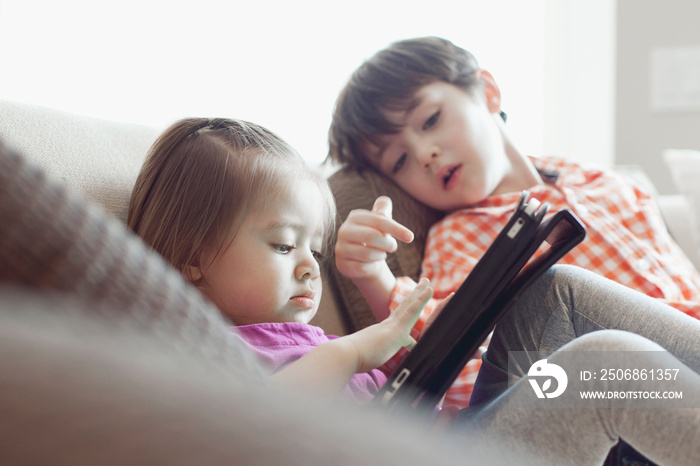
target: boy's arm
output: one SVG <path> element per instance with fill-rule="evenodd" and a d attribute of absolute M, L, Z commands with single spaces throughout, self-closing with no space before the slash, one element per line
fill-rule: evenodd
<path fill-rule="evenodd" d="M 390 314 L 389 307 L 392 291 L 396 283 L 396 279 L 386 263 L 387 254 L 397 250 L 397 240 L 410 243 L 413 239 L 413 234 L 409 229 L 392 219 L 392 199 L 382 195 L 375 201 L 372 211 L 361 209 L 353 210 L 338 231 L 338 240 L 335 247 L 336 265 L 338 271 L 353 281 L 369 304 L 378 321 L 385 319 Z"/>
<path fill-rule="evenodd" d="M 427 279 L 423 279 L 403 303 L 384 320 L 352 334 L 332 340 L 316 348 L 272 376 L 273 381 L 281 388 L 300 392 L 317 399 L 332 401 L 343 389 L 355 373 L 366 372 L 382 365 L 403 347 L 412 346 L 415 342 L 410 333 L 422 310 L 432 296 L 433 291 Z"/>

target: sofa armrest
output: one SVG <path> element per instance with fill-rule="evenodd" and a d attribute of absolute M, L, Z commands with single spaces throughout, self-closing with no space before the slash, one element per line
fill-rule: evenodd
<path fill-rule="evenodd" d="M 657 198 L 657 203 L 671 235 L 675 240 L 698 270 L 700 270 L 700 252 L 698 249 L 698 240 L 697 235 L 698 229 L 692 211 L 692 207 L 686 196 L 682 195 L 662 195 Z"/>
<path fill-rule="evenodd" d="M 45 107 L 10 101 L 0 100 L 0 138 L 7 146 L 19 151 L 30 161 L 39 167 L 49 176 L 102 207 L 105 211 L 126 223 L 129 200 L 133 186 L 149 147 L 161 131 L 154 127 L 97 119 Z"/>

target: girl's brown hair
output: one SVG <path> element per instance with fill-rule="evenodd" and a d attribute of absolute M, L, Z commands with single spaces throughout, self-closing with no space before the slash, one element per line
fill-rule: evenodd
<path fill-rule="evenodd" d="M 294 149 L 272 132 L 259 125 L 245 121 L 219 118 L 187 118 L 174 123 L 154 143 L 138 176 L 130 201 L 127 225 L 148 244 L 180 271 L 187 266 L 202 267 L 207 265 L 199 263 L 206 251 L 211 260 L 228 246 L 250 211 L 262 208 L 276 196 L 283 195 L 285 189 L 294 188 L 289 184 L 298 180 L 317 183 L 326 204 L 326 232 L 332 232 L 335 219 L 335 207 L 332 195 L 325 179 L 309 167 Z"/>

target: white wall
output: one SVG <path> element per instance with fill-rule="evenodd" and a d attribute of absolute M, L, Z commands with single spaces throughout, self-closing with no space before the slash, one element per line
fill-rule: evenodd
<path fill-rule="evenodd" d="M 544 0 L 472 0 L 392 1 L 358 0 L 343 3 L 300 0 L 251 1 L 213 0 L 204 3 L 176 0 L 122 0 L 118 2 L 91 0 L 0 0 L 1 98 L 38 104 L 103 118 L 162 126 L 184 116 L 224 116 L 254 120 L 279 133 L 311 161 L 320 162 L 327 152 L 326 135 L 335 98 L 350 73 L 361 61 L 393 40 L 420 35 L 441 35 L 474 52 L 483 66 L 492 71 L 500 85 L 512 135 L 525 152 L 539 154 L 542 148 L 544 36 Z"/>
<path fill-rule="evenodd" d="M 544 77 L 544 118 L 543 149 L 545 153 L 555 153 L 608 166 L 615 165 L 614 140 L 614 123 L 615 107 L 614 103 L 615 63 L 615 2 L 610 0 L 546 0 L 545 68 Z"/>
<path fill-rule="evenodd" d="M 675 192 L 669 172 L 662 159 L 662 151 L 667 148 L 700 149 L 700 109 L 692 109 L 673 111 L 658 111 L 651 107 L 651 52 L 660 47 L 700 47 L 700 29 L 697 22 L 700 17 L 700 3 L 696 0 L 618 0 L 617 43 L 616 153 L 619 163 L 636 163 L 643 166 L 661 193 Z"/>

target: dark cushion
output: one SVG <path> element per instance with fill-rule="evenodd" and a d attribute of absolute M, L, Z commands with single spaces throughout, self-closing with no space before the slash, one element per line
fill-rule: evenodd
<path fill-rule="evenodd" d="M 371 209 L 376 198 L 382 195 L 390 197 L 393 202 L 393 218 L 413 231 L 415 235 L 414 241 L 409 244 L 399 243 L 398 250 L 387 258 L 388 265 L 396 277 L 407 276 L 415 279 L 419 276 L 426 237 L 431 226 L 442 217 L 443 213 L 427 206 L 415 200 L 389 179 L 375 172 L 369 171 L 358 172 L 349 168 L 343 168 L 328 178 L 336 200 L 338 215 L 337 229 L 353 209 Z M 339 274 L 335 268 L 333 258 L 327 271 L 331 284 L 335 289 L 340 312 L 346 314 L 350 332 L 357 330 L 377 322 L 370 308 L 355 285 L 348 279 Z"/>

